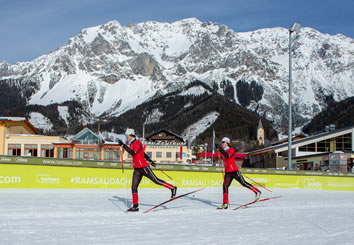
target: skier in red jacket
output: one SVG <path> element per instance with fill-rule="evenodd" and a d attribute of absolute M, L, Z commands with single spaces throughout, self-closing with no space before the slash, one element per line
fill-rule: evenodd
<path fill-rule="evenodd" d="M 235 150 L 231 147 L 230 143 L 230 139 L 226 137 L 225 136 L 222 140 L 222 148 L 221 146 L 220 148 L 218 144 L 215 145 L 220 151 L 223 156 L 223 160 L 225 169 L 225 173 L 223 187 L 223 203 L 220 209 L 227 209 L 229 206 L 228 190 L 231 183 L 233 179 L 235 179 L 243 186 L 252 190 L 255 194 L 256 201 L 258 201 L 260 197 L 261 193 L 261 191 L 244 180 L 244 179 L 235 161 Z"/>
<path fill-rule="evenodd" d="M 155 164 L 150 158 L 144 151 L 143 146 L 141 141 L 136 138 L 135 133 L 133 129 L 127 129 L 125 134 L 128 146 L 120 140 L 118 140 L 119 145 L 123 146 L 124 150 L 131 154 L 133 159 L 133 167 L 134 169 L 132 181 L 132 192 L 133 206 L 126 211 L 130 212 L 134 212 L 139 211 L 138 200 L 138 187 L 143 176 L 145 176 L 151 180 L 155 183 L 163 186 L 171 190 L 171 198 L 176 197 L 177 187 L 170 184 L 156 177 L 152 171 L 147 160 L 151 163 L 151 165 L 155 166 Z"/>

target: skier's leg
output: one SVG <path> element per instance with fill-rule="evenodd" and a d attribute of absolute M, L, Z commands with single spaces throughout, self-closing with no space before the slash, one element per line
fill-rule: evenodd
<path fill-rule="evenodd" d="M 134 169 L 132 180 L 132 186 L 131 188 L 132 192 L 133 206 L 138 206 L 138 187 L 140 183 L 143 176 L 142 172 L 141 174 L 141 169 Z"/>
<path fill-rule="evenodd" d="M 253 186 L 244 179 L 240 171 L 236 171 L 235 174 L 236 174 L 234 178 L 243 186 L 249 189 L 254 192 L 256 196 L 256 200 L 259 200 L 261 193 L 261 191 L 257 188 Z"/>
<path fill-rule="evenodd" d="M 229 187 L 232 181 L 232 175 L 231 177 L 230 173 L 225 173 L 223 187 L 223 204 L 227 204 L 229 203 L 228 192 Z"/>
<path fill-rule="evenodd" d="M 153 172 L 150 167 L 144 167 L 143 169 L 144 173 L 142 174 L 151 180 L 156 184 L 161 185 L 169 189 L 172 189 L 174 186 L 156 177 L 156 176 Z"/>
<path fill-rule="evenodd" d="M 243 186 L 251 190 L 256 193 L 259 191 L 256 187 L 253 186 L 244 179 L 240 171 L 235 171 L 235 175 L 236 174 L 234 178 Z"/>
<path fill-rule="evenodd" d="M 151 180 L 156 184 L 161 185 L 171 190 L 171 198 L 174 198 L 176 196 L 177 188 L 177 187 L 170 184 L 156 177 L 156 176 L 153 172 L 150 167 L 145 167 L 143 168 L 144 172 L 144 176 L 145 176 Z"/>

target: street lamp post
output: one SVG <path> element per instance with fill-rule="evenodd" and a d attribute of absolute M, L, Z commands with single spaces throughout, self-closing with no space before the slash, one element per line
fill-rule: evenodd
<path fill-rule="evenodd" d="M 289 98 L 288 107 L 289 105 L 288 114 L 288 170 L 291 170 L 292 150 L 291 151 L 292 143 L 292 33 L 295 32 L 295 33 L 299 31 L 301 27 L 301 25 L 297 23 L 295 23 L 290 27 L 289 32 Z"/>
<path fill-rule="evenodd" d="M 142 138 L 143 136 L 142 142 L 143 146 L 145 143 L 145 123 L 143 123 L 143 131 L 142 135 L 143 133 Z"/>

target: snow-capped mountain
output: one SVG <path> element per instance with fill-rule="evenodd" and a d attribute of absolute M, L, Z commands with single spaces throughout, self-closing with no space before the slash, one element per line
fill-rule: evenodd
<path fill-rule="evenodd" d="M 211 23 L 205 23 L 193 18 L 170 23 L 146 22 L 133 25 L 122 26 L 115 20 L 102 25 L 85 29 L 69 40 L 68 44 L 30 62 L 22 62 L 12 65 L 5 62 L 0 63 L 0 81 L 8 86 L 20 88 L 27 104 L 48 105 L 73 100 L 78 101 L 91 116 L 87 120 L 100 117 L 116 117 L 144 102 L 157 97 L 180 89 L 197 80 L 201 81 L 236 103 L 268 119 L 279 129 L 286 125 L 288 97 L 288 46 L 289 38 L 287 28 L 272 28 L 242 33 Z M 326 107 L 325 98 L 331 96 L 338 101 L 354 96 L 354 40 L 340 34 L 333 36 L 321 33 L 311 28 L 302 28 L 294 40 L 293 63 L 294 104 L 295 126 L 302 126 Z M 198 89 L 188 91 L 198 94 Z"/>

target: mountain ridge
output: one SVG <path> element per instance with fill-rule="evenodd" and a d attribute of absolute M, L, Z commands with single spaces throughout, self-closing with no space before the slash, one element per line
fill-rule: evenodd
<path fill-rule="evenodd" d="M 220 26 L 210 22 L 204 23 L 194 18 L 168 23 L 150 21 L 133 25 L 121 26 L 118 21 L 111 21 L 105 24 L 84 29 L 76 36 L 70 39 L 68 44 L 46 55 L 41 56 L 30 62 L 24 62 L 11 65 L 4 62 L 0 63 L 0 82 L 17 91 L 24 91 L 21 102 L 27 105 L 42 105 L 59 104 L 69 101 L 77 101 L 85 112 L 82 120 L 88 124 L 117 117 L 135 108 L 140 104 L 186 87 L 197 80 L 214 89 L 216 93 L 270 121 L 280 134 L 286 131 L 288 90 L 288 31 L 283 28 L 270 28 L 247 32 L 235 32 L 224 25 Z M 354 96 L 354 76 L 352 68 L 354 64 L 354 40 L 342 35 L 331 36 L 307 27 L 302 29 L 294 39 L 293 63 L 294 99 L 294 127 L 301 127 L 327 107 L 326 98 L 331 95 L 336 102 Z M 5 92 L 0 92 L 0 96 L 6 96 Z"/>

